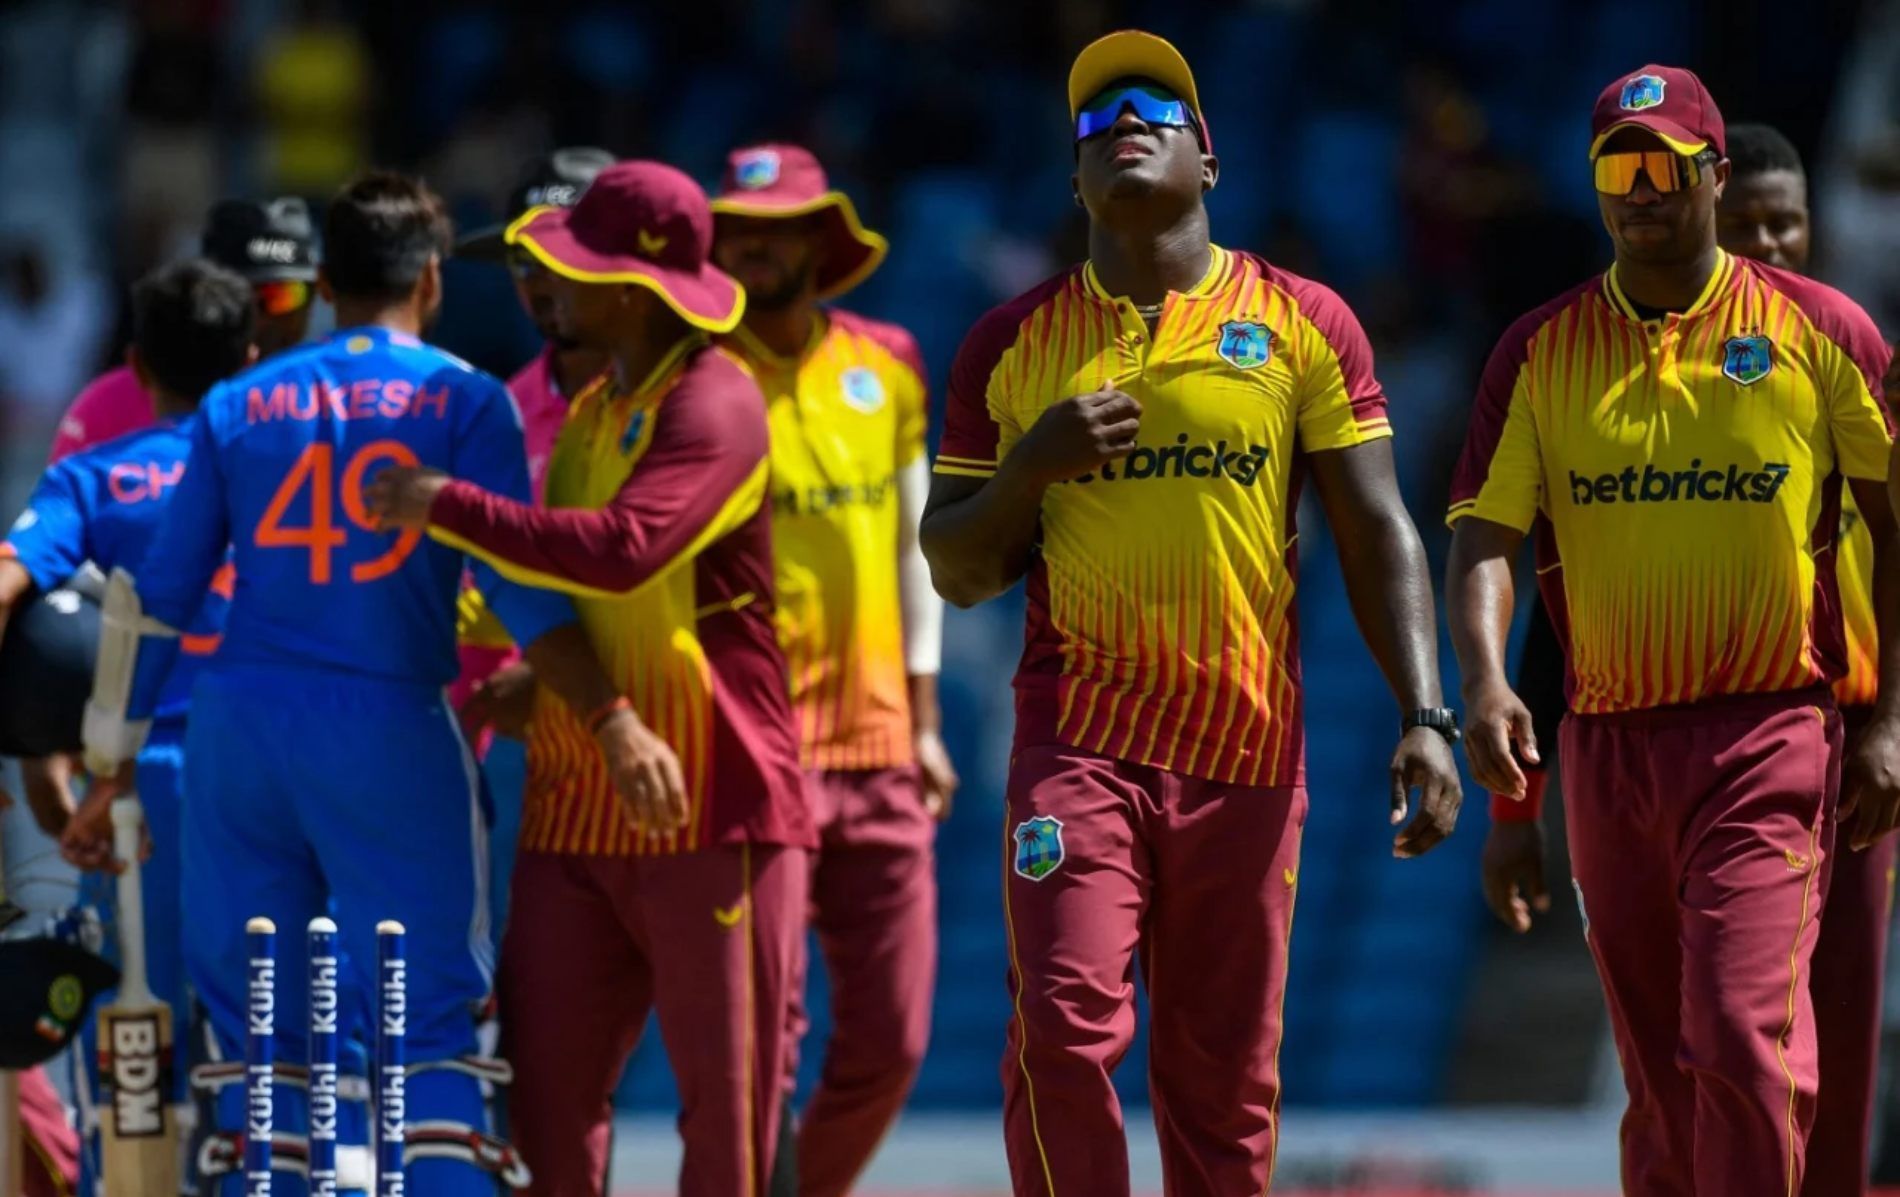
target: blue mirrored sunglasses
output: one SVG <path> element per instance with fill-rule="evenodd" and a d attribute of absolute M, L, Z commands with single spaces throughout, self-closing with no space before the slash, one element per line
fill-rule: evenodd
<path fill-rule="evenodd" d="M 1166 125 L 1191 128 L 1195 126 L 1194 114 L 1185 101 L 1163 89 L 1146 86 L 1116 87 L 1100 93 L 1083 108 L 1077 115 L 1075 137 L 1078 142 L 1109 131 L 1126 108 L 1131 108 L 1139 119 L 1149 125 Z"/>

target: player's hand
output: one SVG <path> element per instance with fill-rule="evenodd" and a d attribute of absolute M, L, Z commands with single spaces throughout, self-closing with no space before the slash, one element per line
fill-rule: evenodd
<path fill-rule="evenodd" d="M 606 760 L 614 789 L 637 829 L 650 834 L 664 834 L 685 828 L 689 812 L 683 773 L 674 751 L 630 710 L 622 710 L 607 719 L 595 735 Z"/>
<path fill-rule="evenodd" d="M 1900 718 L 1879 717 L 1867 726 L 1851 747 L 1843 772 L 1839 814 L 1841 830 L 1850 834 L 1850 847 L 1863 851 L 1900 825 Z"/>
<path fill-rule="evenodd" d="M 426 529 L 431 506 L 436 496 L 451 480 L 443 472 L 416 466 L 393 466 L 383 470 L 364 488 L 365 505 L 379 529 L 415 528 Z"/>
<path fill-rule="evenodd" d="M 1106 462 L 1125 457 L 1135 449 L 1142 406 L 1133 397 L 1108 385 L 1100 390 L 1064 399 L 1048 407 L 1010 453 L 1036 482 L 1047 485 L 1072 480 L 1099 468 Z"/>
<path fill-rule="evenodd" d="M 1430 850 L 1453 832 L 1462 803 L 1462 785 L 1449 745 L 1441 734 L 1429 728 L 1413 728 L 1402 737 L 1391 763 L 1391 822 L 1394 827 L 1405 821 L 1412 789 L 1420 793 L 1417 813 L 1412 822 L 1394 837 L 1394 856 L 1410 859 Z"/>
<path fill-rule="evenodd" d="M 23 778 L 25 798 L 37 826 L 47 835 L 56 839 L 64 833 L 78 805 L 71 788 L 75 761 L 65 753 L 47 757 L 23 759 L 19 762 Z"/>
<path fill-rule="evenodd" d="M 490 726 L 497 734 L 516 740 L 524 740 L 534 704 L 537 684 L 533 670 L 525 661 L 518 661 L 504 666 L 476 685 L 460 711 L 463 724 L 471 736 Z"/>
<path fill-rule="evenodd" d="M 1493 822 L 1483 850 L 1481 869 L 1482 886 L 1486 902 L 1500 920 L 1517 932 L 1524 933 L 1530 929 L 1533 913 L 1547 913 L 1551 905 L 1544 872 L 1544 837 L 1541 825 L 1536 822 Z"/>
<path fill-rule="evenodd" d="M 133 764 L 126 761 L 115 775 L 94 778 L 59 839 L 61 857 L 84 871 L 101 871 L 116 874 L 124 871 L 125 862 L 116 859 L 111 808 L 114 800 L 133 791 Z M 141 860 L 149 854 L 149 840 L 141 844 Z"/>
<path fill-rule="evenodd" d="M 926 811 L 939 822 L 947 820 L 952 812 L 955 794 L 960 780 L 939 732 L 933 729 L 918 729 L 913 736 L 915 758 L 919 769 L 923 801 Z"/>
<path fill-rule="evenodd" d="M 1465 695 L 1466 723 L 1463 741 L 1474 781 L 1484 789 L 1520 800 L 1528 795 L 1528 783 L 1512 752 L 1513 743 L 1526 762 L 1541 763 L 1531 713 L 1509 684 L 1501 679 L 1467 688 Z"/>

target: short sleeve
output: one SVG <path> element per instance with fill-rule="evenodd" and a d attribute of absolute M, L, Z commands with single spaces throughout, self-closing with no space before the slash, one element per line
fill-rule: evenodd
<path fill-rule="evenodd" d="M 1824 341 L 1819 381 L 1826 387 L 1827 409 L 1840 472 L 1850 478 L 1872 481 L 1886 480 L 1894 429 L 1889 397 L 1884 394 L 1883 380 L 1890 368 L 1892 352 L 1865 313 L 1856 308 L 1852 314 L 1859 319 L 1845 319 Z"/>
<path fill-rule="evenodd" d="M 896 426 L 895 465 L 900 469 L 921 457 L 925 450 L 928 427 L 928 387 L 923 362 L 914 338 L 902 330 L 893 328 L 889 347 L 898 365 L 894 381 L 894 400 L 896 407 Z"/>
<path fill-rule="evenodd" d="M 1343 449 L 1391 435 L 1385 394 L 1374 373 L 1372 348 L 1356 316 L 1335 292 L 1309 280 L 1293 280 L 1291 288 L 1299 304 L 1301 318 L 1294 332 L 1299 371 L 1297 419 L 1300 446 L 1308 452 Z"/>
<path fill-rule="evenodd" d="M 50 468 L 34 491 L 28 503 L 0 543 L 0 555 L 18 560 L 40 590 L 50 590 L 72 576 L 90 556 L 87 534 L 87 508 L 84 496 L 84 477 L 69 461 Z"/>
<path fill-rule="evenodd" d="M 457 406 L 464 413 L 454 444 L 453 472 L 455 477 L 511 500 L 527 502 L 531 497 L 522 418 L 512 395 L 497 379 L 472 371 L 460 382 L 467 402 Z"/>
<path fill-rule="evenodd" d="M 478 593 L 484 597 L 486 614 L 504 629 L 507 638 L 524 647 L 531 645 L 548 632 L 577 620 L 578 616 L 570 597 L 557 591 L 521 585 L 507 580 L 485 563 L 477 561 L 471 567 Z"/>
<path fill-rule="evenodd" d="M 1007 307 L 990 312 L 968 333 L 952 364 L 945 404 L 943 435 L 933 469 L 936 474 L 986 478 L 995 475 L 1004 447 L 1020 436 L 1020 429 L 1007 429 L 997 415 L 992 402 L 993 377 L 1004 353 L 1016 338 L 1021 323 Z"/>
<path fill-rule="evenodd" d="M 1461 455 L 1453 475 L 1448 525 L 1472 515 L 1528 533 L 1536 518 L 1543 498 L 1543 470 L 1536 426 L 1525 381 L 1528 334 L 1515 327 L 1494 350 L 1482 376 Z"/>

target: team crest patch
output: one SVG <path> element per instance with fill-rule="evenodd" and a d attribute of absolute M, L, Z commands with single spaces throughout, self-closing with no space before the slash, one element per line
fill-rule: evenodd
<path fill-rule="evenodd" d="M 1731 338 L 1725 342 L 1722 370 L 1725 376 L 1743 386 L 1749 386 L 1766 377 L 1773 370 L 1774 360 L 1772 342 L 1765 336 L 1751 335 Z"/>
<path fill-rule="evenodd" d="M 1217 351 L 1220 357 L 1238 369 L 1249 370 L 1265 365 L 1271 358 L 1274 334 L 1266 325 L 1250 321 L 1228 321 L 1220 327 Z"/>
<path fill-rule="evenodd" d="M 1061 821 L 1051 816 L 1038 815 L 1017 825 L 1013 833 L 1015 848 L 1014 852 L 1013 871 L 1027 880 L 1039 882 L 1058 870 L 1064 862 L 1065 854 Z"/>
<path fill-rule="evenodd" d="M 630 453 L 639 440 L 649 413 L 643 409 L 633 412 L 619 442 L 619 450 L 623 455 Z"/>
<path fill-rule="evenodd" d="M 855 410 L 867 415 L 876 413 L 884 406 L 886 395 L 883 384 L 874 371 L 865 367 L 855 367 L 845 370 L 841 376 L 842 396 L 846 404 Z"/>
<path fill-rule="evenodd" d="M 80 1012 L 84 998 L 84 990 L 78 978 L 71 974 L 61 974 L 49 988 L 47 1006 L 52 1015 L 60 1021 L 70 1023 Z"/>
<path fill-rule="evenodd" d="M 1660 105 L 1664 101 L 1666 81 L 1658 76 L 1645 74 L 1630 78 L 1623 86 L 1619 99 L 1619 106 L 1626 111 L 1640 111 Z"/>
<path fill-rule="evenodd" d="M 760 190 L 771 186 L 779 180 L 781 167 L 780 156 L 775 150 L 756 150 L 740 155 L 736 160 L 734 173 L 736 185 L 743 190 Z"/>

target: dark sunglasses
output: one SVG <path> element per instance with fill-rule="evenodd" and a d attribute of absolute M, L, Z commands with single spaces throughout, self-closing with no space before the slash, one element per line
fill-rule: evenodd
<path fill-rule="evenodd" d="M 260 313 L 267 316 L 284 316 L 301 310 L 310 304 L 313 293 L 312 285 L 307 281 L 286 279 L 265 281 L 254 284 L 253 290 Z"/>
<path fill-rule="evenodd" d="M 1110 131 L 1124 110 L 1131 108 L 1139 120 L 1151 126 L 1165 125 L 1199 130 L 1193 111 L 1185 101 L 1164 89 L 1151 86 L 1133 85 L 1112 88 L 1097 95 L 1082 108 L 1076 118 L 1075 139 L 1079 142 Z"/>
<path fill-rule="evenodd" d="M 545 266 L 527 250 L 519 247 L 512 247 L 509 251 L 507 259 L 508 268 L 515 278 L 524 281 L 534 278 L 545 272 Z"/>
<path fill-rule="evenodd" d="M 1693 156 L 1679 154 L 1668 150 L 1654 151 L 1632 151 L 1600 154 L 1593 162 L 1595 189 L 1605 195 L 1626 196 L 1632 190 L 1639 174 L 1646 176 L 1652 188 L 1660 194 L 1692 189 L 1699 185 L 1704 167 L 1718 160 L 1706 151 Z"/>

